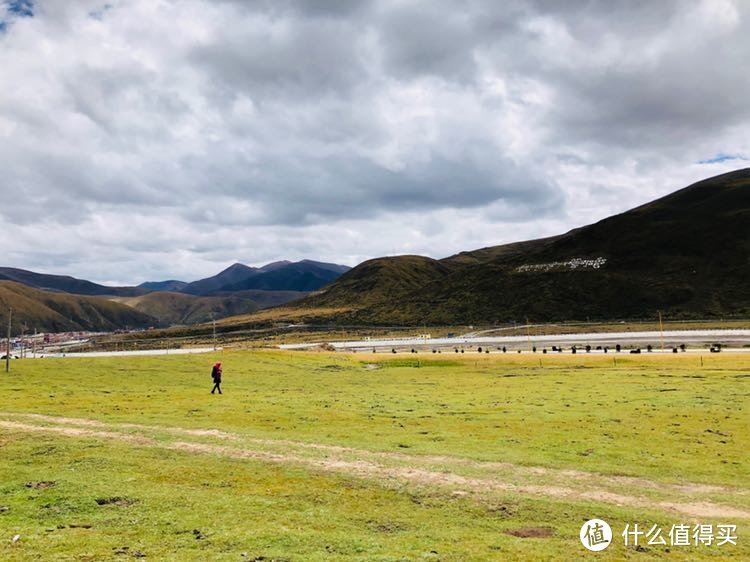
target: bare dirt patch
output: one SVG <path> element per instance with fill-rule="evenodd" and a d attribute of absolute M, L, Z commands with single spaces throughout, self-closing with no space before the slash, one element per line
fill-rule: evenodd
<path fill-rule="evenodd" d="M 106 506 L 111 505 L 119 507 L 127 507 L 134 504 L 135 500 L 128 498 L 117 496 L 105 498 L 98 498 L 94 501 L 101 506 Z"/>
<path fill-rule="evenodd" d="M 54 481 L 40 481 L 38 482 L 29 482 L 25 484 L 26 487 L 37 490 L 42 490 L 54 487 L 57 483 Z"/>
<path fill-rule="evenodd" d="M 506 534 L 521 538 L 548 538 L 553 536 L 553 529 L 545 527 L 533 527 L 529 528 L 524 528 L 512 529 L 505 531 Z"/>
<path fill-rule="evenodd" d="M 372 530 L 379 533 L 390 534 L 399 532 L 403 531 L 407 529 L 406 525 L 398 522 L 390 521 L 379 521 L 371 520 L 367 522 L 367 526 Z"/>

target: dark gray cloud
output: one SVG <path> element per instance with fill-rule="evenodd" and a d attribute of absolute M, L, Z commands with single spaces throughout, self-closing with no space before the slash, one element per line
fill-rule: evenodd
<path fill-rule="evenodd" d="M 473 81 L 476 74 L 474 55 L 477 38 L 471 14 L 463 10 L 468 6 L 461 3 L 436 2 L 423 3 L 394 3 L 381 10 L 376 32 L 384 70 L 390 76 L 403 80 L 409 80 L 422 76 L 434 76 L 445 80 L 462 82 Z M 446 12 L 452 13 L 451 17 L 445 17 Z"/>
<path fill-rule="evenodd" d="M 16 243 L 8 265 L 121 282 L 178 277 L 196 279 L 237 260 L 252 264 L 308 257 L 350 263 L 382 254 L 419 253 L 438 256 L 482 246 L 556 233 L 606 216 L 737 165 L 738 160 L 715 158 L 722 153 L 747 159 L 750 80 L 741 70 L 750 55 L 747 3 L 726 0 L 608 2 L 531 0 L 393 1 L 261 1 L 38 0 L 22 15 L 0 1 L 0 163 L 3 173 L 0 225 Z"/>
<path fill-rule="evenodd" d="M 525 24 L 526 47 L 520 66 L 542 83 L 553 85 L 556 103 L 548 115 L 562 142 L 597 143 L 597 150 L 624 149 L 631 154 L 643 150 L 681 150 L 684 139 L 721 134 L 725 129 L 750 116 L 750 108 L 743 98 L 750 89 L 750 77 L 736 71 L 750 55 L 750 43 L 747 39 L 747 18 L 749 14 L 746 4 L 719 0 L 715 2 L 567 3 L 565 10 L 539 12 Z M 543 2 L 541 8 L 551 8 Z"/>
<path fill-rule="evenodd" d="M 366 70 L 356 51 L 359 30 L 351 23 L 340 20 L 278 20 L 269 15 L 248 14 L 242 18 L 245 24 L 227 30 L 224 34 L 215 36 L 208 42 L 195 46 L 188 55 L 188 61 L 202 71 L 225 96 L 232 97 L 238 93 L 249 95 L 263 104 L 269 101 L 292 98 L 296 99 L 329 94 L 344 96 L 366 77 Z"/>

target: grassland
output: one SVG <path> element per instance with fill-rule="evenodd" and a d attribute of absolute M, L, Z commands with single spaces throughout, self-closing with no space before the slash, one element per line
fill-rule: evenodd
<path fill-rule="evenodd" d="M 142 557 L 155 560 L 513 560 L 630 559 L 713 560 L 750 558 L 750 458 L 748 451 L 750 357 L 739 355 L 694 355 L 632 357 L 576 356 L 331 354 L 292 352 L 224 352 L 225 394 L 211 396 L 208 372 L 215 355 L 17 361 L 10 375 L 0 375 L 0 559 L 119 560 Z M 679 523 L 737 524 L 738 545 L 625 547 L 619 534 L 627 523 L 668 528 Z M 582 522 L 595 517 L 607 520 L 615 532 L 614 542 L 604 553 L 588 553 L 577 538 Z"/>

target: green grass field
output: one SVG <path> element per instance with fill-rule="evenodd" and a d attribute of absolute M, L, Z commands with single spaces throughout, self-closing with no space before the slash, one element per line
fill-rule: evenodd
<path fill-rule="evenodd" d="M 607 356 L 347 354 L 257 351 L 229 352 L 208 355 L 15 361 L 10 374 L 0 373 L 0 559 L 5 560 L 311 560 L 699 560 L 750 559 L 750 456 L 748 452 L 750 356 L 723 354 L 693 354 L 641 356 Z M 666 537 L 673 524 L 735 524 L 738 545 L 709 546 L 623 545 L 622 529 L 637 523 L 644 532 L 658 524 Z M 577 538 L 583 522 L 595 518 L 607 520 L 615 533 L 610 548 L 590 554 Z M 220 357 L 225 366 L 224 395 L 211 395 L 210 365 Z"/>

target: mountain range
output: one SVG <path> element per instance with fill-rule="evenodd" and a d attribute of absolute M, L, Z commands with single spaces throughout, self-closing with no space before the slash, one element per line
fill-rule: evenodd
<path fill-rule="evenodd" d="M 326 314 L 339 321 L 351 323 L 417 325 L 491 324 L 518 321 L 603 320 L 625 318 L 655 318 L 659 312 L 671 318 L 712 318 L 750 316 L 750 169 L 743 169 L 701 181 L 648 204 L 558 236 L 479 249 L 437 260 L 420 256 L 398 256 L 373 259 L 358 265 L 321 291 L 275 311 L 278 317 L 319 317 Z"/>
<path fill-rule="evenodd" d="M 233 265 L 214 276 L 187 284 L 176 290 L 183 293 L 206 296 L 250 290 L 311 292 L 319 289 L 337 278 L 350 269 L 348 266 L 305 260 L 297 262 L 282 261 L 271 263 L 259 268 L 250 267 L 239 263 Z"/>
<path fill-rule="evenodd" d="M 233 316 L 224 322 L 257 323 L 285 319 L 378 325 L 444 325 L 495 324 L 525 320 L 535 322 L 653 318 L 659 313 L 670 319 L 748 317 L 750 310 L 750 169 L 742 169 L 695 183 L 658 200 L 561 235 L 467 251 L 442 259 L 418 256 L 381 257 L 364 262 L 354 268 L 305 260 L 298 262 L 279 261 L 256 269 L 237 263 L 211 277 L 189 283 L 175 280 L 145 283 L 137 287 L 108 287 L 70 277 L 47 275 L 9 268 L 0 268 L 0 306 L 12 306 L 27 325 L 49 330 L 75 325 L 89 329 L 108 327 L 185 324 Z M 257 309 L 275 305 L 271 315 Z"/>
<path fill-rule="evenodd" d="M 147 282 L 135 287 L 115 287 L 102 285 L 68 276 L 43 274 L 15 268 L 0 267 L 0 306 L 13 307 L 15 322 L 46 331 L 69 330 L 98 330 L 200 323 L 233 315 L 244 314 L 266 307 L 287 303 L 322 287 L 348 270 L 348 266 L 303 260 L 299 262 L 281 261 L 256 268 L 237 263 L 213 276 L 190 283 L 174 280 Z M 78 308 L 89 312 L 85 314 L 78 312 Z"/>

